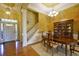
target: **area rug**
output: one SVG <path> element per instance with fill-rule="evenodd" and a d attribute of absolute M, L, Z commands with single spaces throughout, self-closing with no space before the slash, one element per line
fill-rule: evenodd
<path fill-rule="evenodd" d="M 42 45 L 44 44 L 40 43 L 38 43 L 30 46 L 41 56 L 52 56 L 52 50 L 48 50 L 47 52 L 47 48 Z M 58 52 L 57 52 L 55 47 L 54 49 L 53 56 L 65 56 L 65 48 L 63 46 L 62 49 L 59 45 L 58 48 Z M 79 52 L 75 52 L 74 54 L 73 52 L 73 56 L 79 56 Z M 68 57 L 70 55 L 70 51 L 68 50 L 67 54 L 68 52 Z"/>

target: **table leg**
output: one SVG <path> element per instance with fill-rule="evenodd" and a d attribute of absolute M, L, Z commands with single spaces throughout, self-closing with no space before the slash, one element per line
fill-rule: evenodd
<path fill-rule="evenodd" d="M 72 56 L 72 46 L 70 44 L 70 56 Z"/>
<path fill-rule="evenodd" d="M 72 53 L 74 53 L 75 48 L 75 44 L 73 45 L 73 49 Z"/>
<path fill-rule="evenodd" d="M 52 57 L 53 55 L 54 49 L 53 51 L 54 48 L 52 46 Z"/>
<path fill-rule="evenodd" d="M 61 44 L 61 48 L 63 48 L 63 44 Z"/>
<path fill-rule="evenodd" d="M 67 57 L 67 44 L 65 44 L 65 54 Z"/>

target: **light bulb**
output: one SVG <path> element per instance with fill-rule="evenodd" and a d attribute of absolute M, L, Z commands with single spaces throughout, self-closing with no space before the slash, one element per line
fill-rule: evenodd
<path fill-rule="evenodd" d="M 54 14 L 57 12 L 55 10 L 51 12 Z"/>
<path fill-rule="evenodd" d="M 56 16 L 58 15 L 58 12 L 57 12 L 53 15 Z"/>
<path fill-rule="evenodd" d="M 51 15 L 52 18 L 54 15 Z"/>
<path fill-rule="evenodd" d="M 10 11 L 6 11 L 5 13 L 9 15 L 10 15 Z"/>

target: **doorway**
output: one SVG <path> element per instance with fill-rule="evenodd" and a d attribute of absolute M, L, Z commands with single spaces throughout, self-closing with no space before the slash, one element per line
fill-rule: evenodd
<path fill-rule="evenodd" d="M 7 19 L 1 19 L 0 24 L 0 43 L 2 43 L 10 41 L 18 40 L 18 36 L 17 38 L 18 34 L 17 36 L 18 32 L 17 25 L 17 20 Z"/>

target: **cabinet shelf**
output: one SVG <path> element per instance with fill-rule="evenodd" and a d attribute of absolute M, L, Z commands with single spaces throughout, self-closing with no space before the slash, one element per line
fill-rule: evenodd
<path fill-rule="evenodd" d="M 62 36 L 66 38 L 73 38 L 73 19 L 70 20 L 59 22 L 54 23 L 54 36 L 57 37 L 62 37 Z"/>

